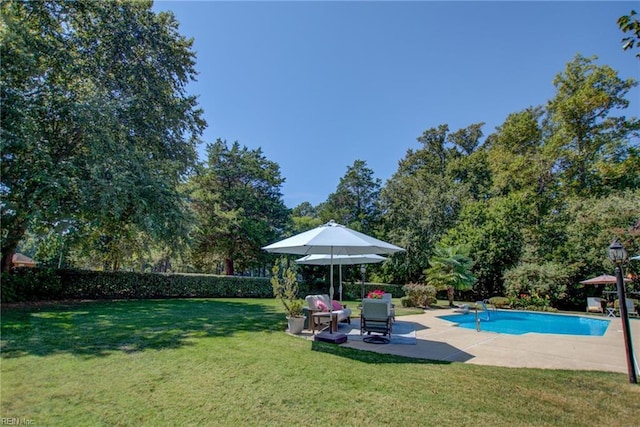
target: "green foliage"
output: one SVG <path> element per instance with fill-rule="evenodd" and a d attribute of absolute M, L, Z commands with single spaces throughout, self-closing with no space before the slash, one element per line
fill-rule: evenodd
<path fill-rule="evenodd" d="M 303 304 L 298 295 L 298 287 L 297 274 L 294 268 L 286 267 L 286 259 L 281 257 L 274 264 L 272 271 L 272 275 L 270 282 L 272 286 L 273 296 L 281 301 L 288 316 L 295 317 L 302 316 L 303 312 Z"/>
<path fill-rule="evenodd" d="M 16 269 L 2 275 L 2 302 L 48 301 L 74 299 L 132 299 L 221 297 L 268 298 L 272 296 L 272 289 L 267 278 L 238 277 L 186 274 L 168 274 L 121 272 L 108 272 L 81 270 Z"/>
<path fill-rule="evenodd" d="M 229 149 L 225 141 L 218 139 L 215 143 L 207 145 L 208 161 L 193 178 L 190 184 L 192 191 L 192 206 L 199 220 L 199 227 L 193 254 L 204 260 L 221 261 L 225 262 L 225 274 L 232 275 L 236 267 L 242 270 L 263 265 L 269 258 L 260 248 L 277 239 L 279 231 L 286 225 L 289 219 L 289 213 L 282 200 L 280 188 L 284 180 L 280 175 L 279 166 L 263 156 L 261 149 L 250 150 L 236 142 Z"/>
<path fill-rule="evenodd" d="M 462 291 L 471 290 L 476 279 L 472 273 L 473 262 L 468 256 L 468 248 L 462 246 L 450 247 L 436 246 L 432 257 L 430 261 L 430 267 L 424 272 L 428 283 L 436 289 L 446 289 L 448 295 L 449 303 L 452 307 L 454 298 L 454 290 Z"/>
<path fill-rule="evenodd" d="M 563 73 L 558 74 L 553 82 L 557 90 L 556 94 L 547 107 L 547 118 L 551 133 L 547 142 L 549 150 L 557 160 L 557 176 L 563 192 L 570 196 L 607 195 L 611 190 L 602 184 L 598 171 L 594 166 L 599 161 L 614 161 L 624 157 L 628 138 L 640 129 L 640 123 L 637 118 L 614 117 L 613 113 L 628 107 L 629 102 L 624 96 L 639 83 L 633 79 L 624 80 L 617 76 L 617 72 L 610 67 L 595 64 L 596 57 L 587 58 L 577 54 L 573 61 L 568 63 Z"/>
<path fill-rule="evenodd" d="M 69 290 L 62 282 L 59 271 L 51 269 L 29 268 L 17 268 L 7 272 L 2 272 L 1 277 L 1 303 L 8 303 L 49 300 L 59 300 L 71 297 Z"/>
<path fill-rule="evenodd" d="M 551 304 L 549 297 L 543 297 L 535 293 L 531 294 L 522 294 L 517 296 L 513 296 L 509 297 L 510 306 L 515 309 L 525 310 L 532 311 L 541 311 L 550 312 L 557 311 Z"/>
<path fill-rule="evenodd" d="M 511 308 L 511 302 L 509 298 L 505 297 L 491 297 L 490 299 L 489 297 L 489 302 L 497 308 Z"/>
<path fill-rule="evenodd" d="M 423 271 L 436 244 L 447 230 L 454 226 L 462 207 L 470 200 L 484 198 L 490 182 L 486 154 L 479 152 L 482 122 L 451 133 L 447 124 L 424 131 L 417 141 L 423 145 L 419 150 L 408 150 L 397 171 L 382 190 L 380 199 L 383 212 L 383 224 L 387 238 L 404 248 L 406 252 L 395 256 L 383 265 L 384 271 L 383 276 L 387 281 L 398 282 L 420 281 L 424 279 Z"/>
<path fill-rule="evenodd" d="M 327 200 L 318 207 L 318 216 L 324 223 L 332 220 L 361 232 L 369 234 L 374 231 L 379 221 L 380 213 L 378 205 L 378 199 L 382 180 L 373 178 L 374 171 L 366 166 L 366 162 L 362 160 L 355 160 L 352 166 L 347 167 L 347 171 L 340 181 L 335 192 L 330 194 Z"/>
<path fill-rule="evenodd" d="M 566 213 L 566 222 L 563 226 L 566 234 L 564 244 L 556 249 L 556 256 L 560 259 L 564 259 L 567 265 L 572 266 L 574 283 L 589 277 L 613 271 L 613 267 L 608 259 L 607 249 L 615 237 L 619 238 L 629 254 L 640 253 L 640 235 L 632 229 L 640 217 L 640 189 L 636 189 L 612 194 L 607 197 L 574 198 L 567 200 Z M 640 266 L 632 262 L 627 267 L 631 273 L 640 273 Z"/>
<path fill-rule="evenodd" d="M 506 272 L 504 276 L 506 293 L 509 298 L 512 298 L 512 303 L 516 308 L 520 308 L 524 306 L 536 306 L 545 307 L 554 306 L 561 300 L 565 298 L 567 287 L 569 283 L 570 272 L 560 264 L 552 262 L 541 264 L 522 264 Z"/>
<path fill-rule="evenodd" d="M 428 307 L 437 302 L 436 295 L 436 288 L 431 285 L 419 284 L 415 283 L 411 283 L 406 285 L 402 288 L 406 296 L 401 299 L 403 307 Z"/>
<path fill-rule="evenodd" d="M 635 17 L 637 14 L 635 10 L 631 10 L 629 15 L 624 15 L 619 18 L 617 22 L 620 29 L 625 33 L 629 32 L 631 35 L 623 38 L 623 50 L 626 50 L 640 47 L 640 21 Z M 640 53 L 636 53 L 636 57 L 640 59 Z"/>
<path fill-rule="evenodd" d="M 83 233 L 84 241 L 106 239 L 110 243 L 102 245 L 112 268 L 117 268 L 121 255 L 112 251 L 145 234 L 145 239 L 175 243 L 186 236 L 189 222 L 179 184 L 195 163 L 197 141 L 205 125 L 195 97 L 186 93 L 186 86 L 196 75 L 192 41 L 180 35 L 173 15 L 166 13 L 153 14 L 151 2 L 101 2 L 82 0 L 73 2 L 52 0 L 31 2 L 11 1 L 2 2 L 3 38 L 0 48 L 2 71 L 0 78 L 1 108 L 3 269 L 8 269 L 11 255 L 29 227 L 55 227 L 60 221 L 69 220 Z"/>
<path fill-rule="evenodd" d="M 476 202 L 465 206 L 461 213 L 457 225 L 448 231 L 446 235 L 442 238 L 441 245 L 451 246 L 462 245 L 468 249 L 468 253 L 474 262 L 472 272 L 477 281 L 473 289 L 477 299 L 481 299 L 491 295 L 503 295 L 503 285 L 502 278 L 504 271 L 515 264 L 520 257 L 524 239 L 521 228 L 521 224 L 526 218 L 525 214 L 526 206 L 520 196 L 515 194 L 507 197 L 495 198 L 485 202 Z"/>

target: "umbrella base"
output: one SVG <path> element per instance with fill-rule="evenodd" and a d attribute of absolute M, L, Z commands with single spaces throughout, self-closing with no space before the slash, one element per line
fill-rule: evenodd
<path fill-rule="evenodd" d="M 343 333 L 329 333 L 327 330 L 322 332 L 315 335 L 315 341 L 327 342 L 328 343 L 341 344 L 347 341 L 347 335 Z"/>
<path fill-rule="evenodd" d="M 363 339 L 364 342 L 372 344 L 388 344 L 390 343 L 390 339 L 379 335 L 371 335 L 364 338 Z"/>

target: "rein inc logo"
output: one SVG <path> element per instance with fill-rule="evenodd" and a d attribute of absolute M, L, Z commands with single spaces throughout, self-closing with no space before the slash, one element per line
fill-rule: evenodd
<path fill-rule="evenodd" d="M 9 417 L 1 417 L 0 420 L 0 425 L 35 425 L 34 420 L 29 418 Z"/>

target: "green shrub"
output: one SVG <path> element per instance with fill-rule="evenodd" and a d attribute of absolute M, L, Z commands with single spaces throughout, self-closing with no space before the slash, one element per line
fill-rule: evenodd
<path fill-rule="evenodd" d="M 1 303 L 25 302 L 69 298 L 68 290 L 62 283 L 57 270 L 45 268 L 17 268 L 7 272 L 2 273 L 1 280 Z"/>
<path fill-rule="evenodd" d="M 406 285 L 402 288 L 406 295 L 408 300 L 407 301 L 408 307 L 427 307 L 437 302 L 436 297 L 436 288 L 431 285 L 417 284 L 411 283 Z"/>
<path fill-rule="evenodd" d="M 542 311 L 553 312 L 558 310 L 551 306 L 549 296 L 542 297 L 534 293 L 535 294 L 530 295 L 526 294 L 521 294 L 517 297 L 511 297 L 509 298 L 511 306 L 516 309 L 534 311 Z"/>
<path fill-rule="evenodd" d="M 2 275 L 2 303 L 72 299 L 140 299 L 163 298 L 220 298 L 233 297 L 256 298 L 273 298 L 272 288 L 268 278 L 205 275 L 91 271 L 83 270 L 58 270 L 57 269 L 16 269 Z"/>
<path fill-rule="evenodd" d="M 513 300 L 522 299 L 520 295 L 527 295 L 531 299 L 538 299 L 535 301 L 527 301 L 527 297 L 523 302 L 516 301 L 517 304 L 528 304 L 534 307 L 546 307 L 555 305 L 566 297 L 566 292 L 569 281 L 569 270 L 560 264 L 552 262 L 541 264 L 523 263 L 505 272 L 504 279 L 506 295 Z"/>
<path fill-rule="evenodd" d="M 490 297 L 489 302 L 497 308 L 509 308 L 511 307 L 511 303 L 509 298 L 505 297 Z"/>

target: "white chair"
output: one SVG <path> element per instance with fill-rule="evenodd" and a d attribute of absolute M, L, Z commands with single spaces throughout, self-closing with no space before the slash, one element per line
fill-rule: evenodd
<path fill-rule="evenodd" d="M 587 306 L 586 311 L 589 312 L 596 312 L 603 313 L 603 309 L 601 303 L 601 298 L 595 297 L 588 297 L 587 300 Z"/>
<path fill-rule="evenodd" d="M 457 309 L 453 311 L 455 312 L 458 313 L 468 314 L 469 312 L 470 307 L 469 304 L 460 304 L 456 305 Z"/>
<path fill-rule="evenodd" d="M 391 319 L 390 304 L 386 301 L 382 299 L 373 299 L 365 298 L 362 302 L 361 319 L 360 328 L 361 336 L 365 331 L 369 334 L 372 332 L 380 333 L 384 336 L 391 336 L 392 324 Z"/>
<path fill-rule="evenodd" d="M 390 310 L 391 316 L 392 321 L 395 321 L 395 306 L 392 302 L 392 294 L 390 293 L 384 293 L 382 297 L 382 301 L 387 301 L 390 306 Z"/>

